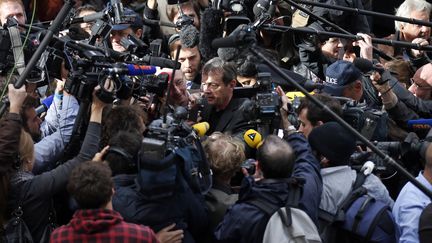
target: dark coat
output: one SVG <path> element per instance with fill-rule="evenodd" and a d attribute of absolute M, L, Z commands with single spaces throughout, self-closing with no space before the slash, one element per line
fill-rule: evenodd
<path fill-rule="evenodd" d="M 198 194 L 193 193 L 184 180 L 178 181 L 178 187 L 176 192 L 172 197 L 153 200 L 148 200 L 144 198 L 139 190 L 139 186 L 135 182 L 135 175 L 123 175 L 114 176 L 115 192 L 113 199 L 113 208 L 120 213 L 126 222 L 145 225 L 150 227 L 156 232 L 173 223 L 176 223 L 176 229 L 184 229 L 184 237 L 183 242 L 188 243 L 199 242 L 207 231 L 208 222 L 207 213 L 203 196 Z"/>
<path fill-rule="evenodd" d="M 21 125 L 21 116 L 17 114 L 13 113 L 9 113 L 1 120 L 0 125 L 0 176 L 3 175 L 8 174 L 14 171 L 14 167 L 16 162 L 18 158 L 19 144 L 20 135 L 22 127 Z"/>
<path fill-rule="evenodd" d="M 218 122 L 216 123 L 210 119 L 212 111 L 215 112 L 215 109 L 213 105 L 205 105 L 204 109 L 202 113 L 202 120 L 209 122 L 210 128 L 207 132 L 208 136 L 215 131 L 224 132 L 228 132 L 234 135 L 239 134 L 244 132 L 253 127 L 249 124 L 249 119 L 247 119 L 245 112 L 241 111 L 241 106 L 250 100 L 246 98 L 232 98 L 228 106 L 224 109 L 222 114 Z"/>
<path fill-rule="evenodd" d="M 253 198 L 259 198 L 279 207 L 285 206 L 289 194 L 288 183 L 284 180 L 264 180 L 256 182 L 248 176 L 243 182 L 239 197 L 239 201 L 228 210 L 223 220 L 216 229 L 215 236 L 218 242 L 240 242 L 255 243 L 262 242 L 265 228 L 269 218 L 263 211 L 252 205 L 246 202 Z M 303 135 L 299 134 L 293 134 L 288 137 L 288 141 L 293 148 L 297 156 L 293 176 L 305 179 L 305 183 L 302 196 L 299 203 L 299 207 L 305 211 L 317 225 L 318 220 L 318 211 L 322 190 L 322 179 L 320 173 L 320 167 L 319 163 L 312 154 L 310 147 Z"/>
<path fill-rule="evenodd" d="M 98 150 L 100 131 L 100 124 L 91 122 L 89 126 L 80 152 L 78 156 L 50 171 L 35 176 L 28 172 L 16 172 L 11 179 L 11 184 L 10 193 L 8 199 L 8 208 L 9 212 L 13 211 L 18 204 L 19 193 L 22 193 L 23 207 L 23 218 L 29 229 L 35 242 L 40 242 L 43 232 L 49 221 L 48 216 L 52 207 L 52 196 L 60 191 L 65 189 L 68 181 L 69 175 L 73 168 L 83 161 L 90 160 Z M 20 123 L 15 123 L 15 126 L 21 127 Z"/>

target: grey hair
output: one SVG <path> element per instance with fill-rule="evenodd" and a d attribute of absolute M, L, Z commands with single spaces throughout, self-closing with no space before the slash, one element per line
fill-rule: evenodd
<path fill-rule="evenodd" d="M 202 71 L 203 75 L 207 75 L 210 73 L 222 73 L 222 79 L 224 84 L 227 85 L 233 80 L 236 80 L 237 74 L 236 69 L 233 63 L 224 61 L 221 57 L 216 57 L 211 59 L 205 63 L 202 69 Z"/>
<path fill-rule="evenodd" d="M 432 10 L 432 5 L 425 0 L 405 0 L 396 10 L 396 16 L 401 17 L 410 18 L 410 15 L 412 11 L 425 11 L 429 13 L 429 15 Z M 405 22 L 395 21 L 395 27 L 396 31 L 400 31 L 400 25 L 405 25 L 406 23 Z"/>

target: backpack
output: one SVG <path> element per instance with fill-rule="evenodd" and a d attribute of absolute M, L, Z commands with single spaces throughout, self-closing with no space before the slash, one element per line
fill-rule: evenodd
<path fill-rule="evenodd" d="M 288 178 L 290 187 L 288 199 L 284 207 L 280 208 L 276 205 L 273 205 L 261 198 L 254 198 L 247 201 L 246 202 L 255 206 L 265 212 L 270 218 L 265 229 L 262 243 L 320 243 L 321 241 L 316 225 L 304 211 L 298 208 L 298 203 L 302 193 L 302 185 L 304 184 L 304 180 L 299 178 Z"/>
<path fill-rule="evenodd" d="M 398 241 L 398 228 L 393 217 L 390 207 L 384 203 L 375 199 L 367 194 L 367 190 L 362 186 L 367 177 L 363 172 L 358 172 L 351 194 L 344 200 L 335 216 L 331 216 L 322 210 L 320 210 L 319 216 L 320 220 L 324 220 L 329 227 L 334 230 L 335 242 L 348 242 L 353 243 L 360 242 L 393 243 Z"/>

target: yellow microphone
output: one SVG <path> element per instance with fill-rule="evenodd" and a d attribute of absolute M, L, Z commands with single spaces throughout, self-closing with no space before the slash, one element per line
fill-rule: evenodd
<path fill-rule="evenodd" d="M 297 91 L 289 91 L 291 92 L 287 92 L 286 95 L 289 99 L 291 101 L 292 101 L 297 98 L 301 98 L 306 96 L 301 92 Z M 309 92 L 309 94 L 313 95 L 315 93 L 313 92 Z"/>
<path fill-rule="evenodd" d="M 193 125 L 192 126 L 192 127 L 197 133 L 200 137 L 203 137 L 209 129 L 209 127 L 210 127 L 208 122 L 199 122 L 201 123 L 197 123 Z"/>
<path fill-rule="evenodd" d="M 244 139 L 244 140 L 249 147 L 256 149 L 258 148 L 262 141 L 262 136 L 260 133 L 253 129 L 250 129 L 245 132 L 243 137 Z"/>

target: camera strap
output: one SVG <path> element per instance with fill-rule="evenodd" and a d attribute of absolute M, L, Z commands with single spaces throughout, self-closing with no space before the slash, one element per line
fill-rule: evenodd
<path fill-rule="evenodd" d="M 22 74 L 25 68 L 25 63 L 23 50 L 22 45 L 19 28 L 16 26 L 10 26 L 12 27 L 8 27 L 8 29 L 10 36 L 12 48 L 14 56 L 15 65 L 17 70 L 20 75 Z"/>

